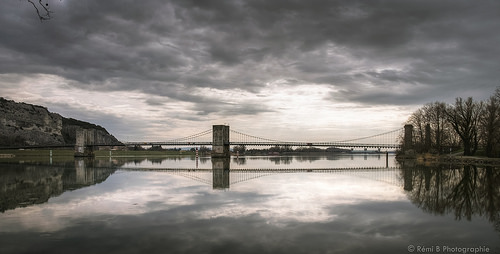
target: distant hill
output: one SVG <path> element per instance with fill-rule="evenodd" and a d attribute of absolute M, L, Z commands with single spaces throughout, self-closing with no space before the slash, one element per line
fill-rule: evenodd
<path fill-rule="evenodd" d="M 100 143 L 113 144 L 121 144 L 113 135 L 109 134 L 107 130 L 101 126 L 86 122 L 70 118 L 66 118 L 56 113 L 49 112 L 47 108 L 41 106 L 24 103 L 20 103 L 0 97 L 0 146 L 4 147 L 13 146 L 46 145 L 71 145 L 75 144 L 76 136 L 76 130 L 81 129 L 95 129 Z"/>

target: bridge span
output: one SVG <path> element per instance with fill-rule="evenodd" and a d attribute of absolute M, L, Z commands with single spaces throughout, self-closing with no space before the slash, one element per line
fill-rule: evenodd
<path fill-rule="evenodd" d="M 286 141 L 260 137 L 233 130 L 227 125 L 214 125 L 213 128 L 189 136 L 163 141 L 158 141 L 124 142 L 121 144 L 104 144 L 96 142 L 98 139 L 94 130 L 90 130 L 84 129 L 76 131 L 76 143 L 73 145 L 61 145 L 27 146 L 18 148 L 51 148 L 74 147 L 75 151 L 75 157 L 94 157 L 93 151 L 96 147 L 107 146 L 168 146 L 185 147 L 212 146 L 212 157 L 230 157 L 230 146 L 263 146 L 314 147 L 356 148 L 395 149 L 400 149 L 401 145 L 398 139 L 403 130 L 403 128 L 374 135 L 343 140 L 329 141 Z"/>
<path fill-rule="evenodd" d="M 369 148 L 392 149 L 399 149 L 401 146 L 397 139 L 402 131 L 402 129 L 395 130 L 374 135 L 367 136 L 345 140 L 329 141 L 286 141 L 267 138 L 251 135 L 235 130 L 229 130 L 229 126 L 223 125 L 214 125 L 213 129 L 204 131 L 199 133 L 184 137 L 165 141 L 143 142 L 125 142 L 124 144 L 128 146 L 142 145 L 153 146 L 220 146 L 224 147 L 229 146 L 278 146 L 301 147 L 327 147 L 350 148 Z"/>
<path fill-rule="evenodd" d="M 241 145 L 248 146 L 279 146 L 302 147 L 327 147 L 350 148 L 374 148 L 393 149 L 397 149 L 402 146 L 398 144 L 381 144 L 359 143 L 328 142 L 266 142 L 237 142 L 229 142 L 229 146 L 237 146 Z M 163 142 L 125 142 L 124 145 L 129 146 L 143 145 L 146 146 L 212 146 L 214 142 L 173 142 L 165 141 Z"/>

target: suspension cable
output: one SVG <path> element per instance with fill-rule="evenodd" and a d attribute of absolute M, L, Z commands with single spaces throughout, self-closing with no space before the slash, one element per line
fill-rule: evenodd
<path fill-rule="evenodd" d="M 193 134 L 189 136 L 179 138 L 168 140 L 166 141 L 171 142 L 178 142 L 182 141 L 196 138 L 204 136 L 209 134 L 212 133 L 212 129 L 208 129 L 208 130 L 203 131 L 199 133 Z"/>
<path fill-rule="evenodd" d="M 343 143 L 357 141 L 365 139 L 368 139 L 385 135 L 395 133 L 401 130 L 401 128 L 398 129 L 382 133 L 369 136 L 363 137 L 352 139 L 336 141 L 333 142 L 337 143 Z"/>

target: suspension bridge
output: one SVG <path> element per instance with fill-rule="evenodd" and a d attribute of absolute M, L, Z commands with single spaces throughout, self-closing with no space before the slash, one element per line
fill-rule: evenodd
<path fill-rule="evenodd" d="M 192 135 L 165 141 L 145 142 L 126 142 L 122 145 L 129 146 L 186 146 L 190 147 L 203 146 L 212 146 L 211 157 L 230 157 L 230 146 L 236 146 L 240 145 L 249 146 L 278 146 L 299 147 L 303 146 L 316 147 L 355 148 L 399 149 L 401 145 L 397 141 L 402 129 L 399 129 L 374 135 L 350 139 L 333 141 L 286 141 L 252 135 L 236 130 L 230 130 L 229 125 L 213 125 L 212 128 Z M 96 142 L 96 137 L 95 130 L 78 130 L 76 134 L 75 156 L 93 156 L 93 149 L 97 146 L 109 146 L 109 144 L 100 144 Z"/>
<path fill-rule="evenodd" d="M 397 149 L 401 147 L 398 138 L 403 129 L 394 130 L 374 135 L 350 139 L 329 141 L 286 141 L 252 135 L 236 130 L 230 130 L 220 143 L 231 146 L 245 145 L 246 146 L 282 146 L 299 147 L 303 146 L 318 147 L 360 148 L 370 148 Z M 164 141 L 144 142 L 125 142 L 124 144 L 128 146 L 140 145 L 151 146 L 211 146 L 216 145 L 218 133 L 215 127 L 192 135 Z M 226 126 L 228 130 L 230 126 Z"/>

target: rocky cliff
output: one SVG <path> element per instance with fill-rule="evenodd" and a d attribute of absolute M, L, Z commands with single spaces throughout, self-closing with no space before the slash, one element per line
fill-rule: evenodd
<path fill-rule="evenodd" d="M 105 128 L 90 123 L 63 117 L 58 114 L 49 112 L 45 107 L 24 103 L 19 103 L 9 100 L 0 97 L 0 146 L 18 146 L 41 145 L 71 145 L 75 144 L 76 129 L 95 129 L 101 144 L 121 144 L 116 138 L 107 132 Z"/>

